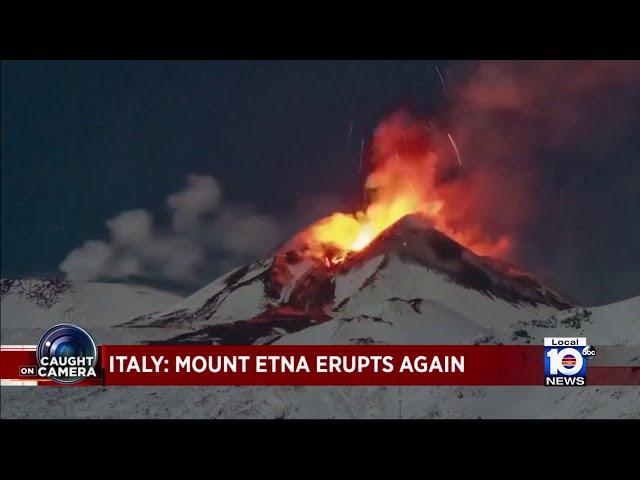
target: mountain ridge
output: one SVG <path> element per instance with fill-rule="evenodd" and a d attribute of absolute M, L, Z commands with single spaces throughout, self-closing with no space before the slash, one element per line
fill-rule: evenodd
<path fill-rule="evenodd" d="M 213 282 L 178 304 L 162 312 L 143 316 L 125 322 L 122 326 L 137 328 L 168 326 L 187 330 L 183 334 L 169 338 L 168 342 L 205 343 L 271 343 L 286 335 L 338 318 L 357 317 L 359 298 L 376 283 L 389 281 L 388 277 L 411 277 L 410 270 L 419 278 L 429 273 L 423 280 L 429 283 L 433 291 L 451 290 L 446 297 L 454 299 L 449 306 L 441 299 L 434 302 L 433 293 L 426 289 L 410 293 L 401 289 L 392 295 L 379 295 L 368 299 L 369 307 L 406 300 L 414 313 L 420 313 L 418 305 L 438 305 L 437 310 L 441 312 L 455 307 L 455 296 L 465 292 L 484 297 L 483 305 L 493 302 L 501 306 L 497 310 L 518 311 L 546 309 L 545 314 L 572 307 L 570 303 L 529 275 L 504 262 L 478 256 L 432 227 L 429 221 L 422 216 L 414 214 L 404 217 L 380 234 L 362 251 L 349 253 L 342 263 L 334 264 L 306 256 L 286 242 L 271 255 L 239 268 Z M 472 309 L 463 313 L 467 319 L 473 313 Z M 365 314 L 372 318 L 380 316 Z"/>

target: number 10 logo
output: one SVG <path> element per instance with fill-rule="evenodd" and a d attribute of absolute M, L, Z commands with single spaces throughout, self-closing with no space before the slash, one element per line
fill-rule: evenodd
<path fill-rule="evenodd" d="M 573 338 L 556 337 L 552 338 L 545 338 L 545 346 L 544 350 L 545 358 L 545 385 L 552 386 L 582 386 L 586 385 L 586 362 L 582 352 L 586 345 L 586 338 Z"/>
<path fill-rule="evenodd" d="M 549 359 L 549 375 L 558 375 L 558 373 L 568 376 L 577 375 L 583 368 L 584 364 L 584 360 L 580 352 L 574 348 L 564 348 L 560 350 L 553 348 L 547 351 L 546 355 Z"/>

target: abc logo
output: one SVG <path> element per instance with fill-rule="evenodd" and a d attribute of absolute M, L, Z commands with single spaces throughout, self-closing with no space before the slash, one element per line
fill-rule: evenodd
<path fill-rule="evenodd" d="M 581 353 L 584 358 L 588 360 L 589 360 L 593 359 L 596 355 L 596 351 L 594 347 L 590 345 L 588 345 L 583 348 Z"/>

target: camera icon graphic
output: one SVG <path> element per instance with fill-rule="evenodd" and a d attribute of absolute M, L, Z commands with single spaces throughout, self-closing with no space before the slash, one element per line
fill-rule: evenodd
<path fill-rule="evenodd" d="M 36 353 L 38 365 L 38 376 L 49 378 L 60 384 L 73 384 L 90 377 L 96 377 L 95 369 L 98 357 L 98 350 L 95 342 L 89 333 L 79 326 L 72 324 L 59 324 L 50 328 L 42 335 L 37 346 Z"/>

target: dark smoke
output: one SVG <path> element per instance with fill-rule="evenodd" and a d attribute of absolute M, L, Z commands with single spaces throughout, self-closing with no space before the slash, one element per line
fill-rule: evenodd
<path fill-rule="evenodd" d="M 454 85 L 449 85 L 449 103 L 447 121 L 464 156 L 466 169 L 480 169 L 474 201 L 487 203 L 486 218 L 480 220 L 488 230 L 513 233 L 516 238 L 511 254 L 513 261 L 554 282 L 584 303 L 601 303 L 640 293 L 639 250 L 618 251 L 613 239 L 626 233 L 638 237 L 638 227 L 628 227 L 638 214 L 629 204 L 639 205 L 637 151 L 625 152 L 618 149 L 616 138 L 621 143 L 633 134 L 633 121 L 637 122 L 640 61 L 512 61 L 508 62 L 485 62 L 455 68 L 447 72 Z M 608 273 L 608 280 L 599 280 Z"/>

